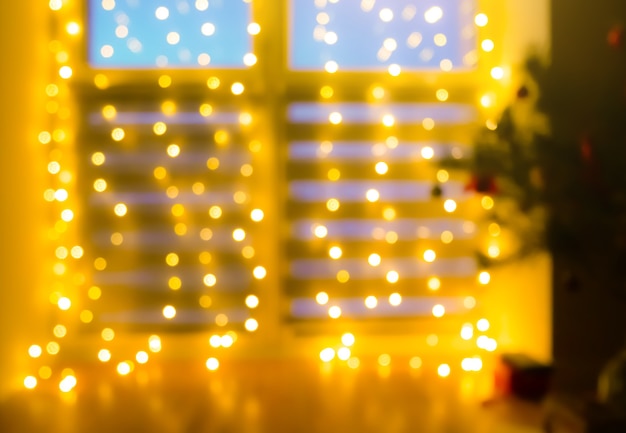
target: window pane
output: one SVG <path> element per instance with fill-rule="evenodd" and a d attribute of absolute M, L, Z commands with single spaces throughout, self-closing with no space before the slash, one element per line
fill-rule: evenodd
<path fill-rule="evenodd" d="M 474 66 L 476 39 L 473 21 L 476 0 L 398 0 L 393 2 L 372 0 L 348 1 L 326 0 L 291 0 L 291 25 L 290 68 L 304 70 L 323 70 L 327 62 L 336 62 L 339 68 L 345 70 L 386 70 L 392 63 L 408 69 L 421 70 L 440 68 L 448 70 Z"/>
<path fill-rule="evenodd" d="M 245 68 L 243 57 L 252 50 L 251 38 L 247 29 L 251 19 L 251 4 L 242 0 L 169 0 L 151 1 L 129 0 L 90 0 L 90 26 L 89 59 L 93 67 L 121 68 L 130 67 L 138 68 L 159 67 L 182 68 L 206 67 Z"/>

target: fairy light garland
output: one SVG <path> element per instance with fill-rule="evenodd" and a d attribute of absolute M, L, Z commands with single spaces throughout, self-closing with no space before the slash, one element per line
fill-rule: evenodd
<path fill-rule="evenodd" d="M 33 362 L 32 373 L 24 378 L 24 388 L 35 389 L 40 381 L 56 380 L 62 393 L 71 392 L 80 381 L 72 369 L 57 369 L 55 358 L 81 325 L 88 325 L 96 320 L 96 315 L 85 301 L 98 302 L 102 295 L 101 288 L 88 284 L 89 273 L 107 269 L 107 258 L 98 257 L 88 264 L 89 246 L 82 244 L 79 234 L 84 214 L 77 189 L 75 140 L 78 120 L 72 101 L 71 82 L 86 78 L 76 53 L 81 39 L 85 37 L 80 8 L 76 1 L 49 0 L 49 8 L 60 30 L 48 44 L 55 72 L 45 89 L 48 124 L 38 135 L 38 141 L 48 156 L 45 168 L 49 176 L 49 185 L 43 195 L 53 216 L 48 234 L 53 260 L 49 299 L 55 310 L 55 320 L 49 339 L 31 343 L 26 349 Z M 477 65 L 476 80 L 482 84 L 475 103 L 482 109 L 483 122 L 492 130 L 498 126 L 492 118 L 502 105 L 501 96 L 506 87 L 510 72 L 507 66 L 498 63 L 499 51 L 496 34 L 491 28 L 493 18 L 483 11 L 491 10 L 489 3 L 484 0 L 473 20 L 478 46 L 463 58 L 466 65 Z M 121 359 L 115 350 L 116 329 L 106 328 L 99 332 L 103 345 L 92 357 L 123 375 L 130 374 L 164 349 L 160 335 L 152 334 L 130 359 Z M 350 332 L 344 332 L 334 346 L 321 348 L 318 356 L 323 363 L 339 360 L 351 368 L 358 368 L 362 361 L 357 357 L 359 337 Z M 482 318 L 475 323 L 465 323 L 459 331 L 460 338 L 487 352 L 494 352 L 497 347 L 489 320 Z M 214 74 L 205 79 L 208 91 L 227 88 L 233 96 L 245 95 L 247 85 L 241 81 L 227 82 L 227 78 Z M 247 332 L 254 333 L 261 326 L 254 314 L 262 302 L 257 292 L 246 293 L 243 305 L 251 314 L 242 325 Z M 465 371 L 480 371 L 483 364 L 481 356 L 464 357 L 457 365 L 440 364 L 436 370 L 444 378 L 459 368 Z M 255 257 L 255 247 L 242 246 L 241 254 L 248 261 L 252 278 L 257 281 L 263 281 L 271 270 Z M 500 242 L 500 228 L 492 222 L 485 243 L 489 257 L 497 258 L 505 247 Z M 312 229 L 315 237 L 329 242 L 328 253 L 332 259 L 341 259 L 343 252 L 342 246 L 329 238 L 327 227 L 319 223 Z M 236 332 L 230 330 L 210 335 L 207 346 L 214 349 L 231 347 L 238 341 Z M 362 299 L 367 309 L 375 309 L 382 301 L 396 307 L 402 303 L 402 293 L 393 290 L 387 299 L 369 294 Z M 316 303 L 328 307 L 328 320 L 340 319 L 342 309 L 328 293 L 320 292 L 315 295 Z M 390 130 L 384 146 L 391 149 L 399 144 L 392 132 L 397 120 L 390 112 L 380 118 L 380 127 Z M 365 100 L 381 101 L 394 92 L 375 82 L 363 96 Z M 433 100 L 444 103 L 455 99 L 454 90 L 438 86 L 433 91 Z M 95 89 L 106 90 L 111 86 L 111 78 L 103 71 L 92 74 Z M 377 54 L 379 59 L 387 59 L 397 48 L 399 41 L 387 38 Z M 341 36 L 324 28 L 313 35 L 329 45 L 335 45 Z M 110 209 L 118 218 L 125 218 L 134 211 L 128 203 L 118 202 Z M 268 209 L 254 207 L 249 212 L 250 224 L 264 223 Z M 435 6 L 423 12 L 425 21 L 431 24 L 442 18 L 442 8 Z M 373 250 L 368 252 L 366 262 L 375 268 L 386 260 L 383 253 Z M 393 168 L 382 157 L 373 168 L 379 178 L 388 175 Z M 232 230 L 232 241 L 239 244 L 250 236 L 249 229 L 243 226 Z M 333 58 L 324 63 L 324 74 L 332 75 L 342 71 L 341 63 Z M 252 68 L 264 60 L 256 53 L 248 52 L 242 60 L 245 67 Z M 122 142 L 128 133 L 123 126 L 115 126 L 110 131 L 111 141 Z M 94 192 L 105 193 L 110 186 L 105 176 L 92 180 Z M 102 117 L 114 125 L 118 107 L 107 105 L 102 108 Z M 170 88 L 173 77 L 164 72 L 157 79 L 155 90 Z M 378 11 L 381 22 L 387 22 L 403 12 L 387 8 Z M 254 124 L 254 114 L 241 110 L 238 120 L 242 128 Z M 106 163 L 107 152 L 97 151 L 91 155 L 91 165 L 98 167 Z M 398 239 L 397 233 L 388 232 L 375 235 L 380 242 L 393 245 Z M 336 95 L 333 85 L 323 85 L 318 93 L 323 100 L 330 100 Z M 176 320 L 177 305 L 162 305 L 162 315 L 169 320 Z M 323 204 L 325 212 L 335 212 L 343 205 L 338 198 L 332 198 Z M 176 113 L 176 101 L 164 100 L 160 108 L 166 116 Z M 399 64 L 392 63 L 386 69 L 390 77 L 401 77 L 406 73 Z M 422 261 L 431 263 L 437 260 L 436 248 L 420 251 Z M 438 276 L 430 276 L 427 281 L 428 291 L 444 290 Z M 488 286 L 492 276 L 480 269 L 475 281 L 477 286 Z M 185 153 L 178 144 L 172 143 L 165 150 L 171 159 Z M 175 275 L 168 278 L 167 285 L 173 291 L 184 289 L 182 281 Z M 380 201 L 380 190 L 369 189 L 364 199 L 373 205 Z M 155 136 L 167 135 L 168 123 L 164 121 L 152 125 Z M 333 111 L 328 118 L 329 125 L 341 126 L 344 113 Z M 385 280 L 391 286 L 403 278 L 397 270 L 386 272 Z M 496 205 L 493 197 L 484 196 L 479 198 L 481 209 L 488 210 Z M 252 20 L 247 26 L 247 33 L 254 37 L 263 31 L 258 23 Z M 167 169 L 157 165 L 151 174 L 157 182 L 167 176 Z M 457 202 L 443 201 L 442 211 L 449 213 L 459 212 Z M 174 200 L 180 193 L 180 187 L 170 184 L 163 193 Z M 433 304 L 432 317 L 444 319 L 446 312 L 443 305 Z M 318 155 L 321 159 L 332 150 L 332 142 L 321 142 Z M 219 369 L 219 358 L 210 355 L 205 363 L 208 370 Z M 260 140 L 250 140 L 249 151 L 253 156 L 262 150 Z M 452 72 L 453 66 L 448 58 L 438 64 L 442 74 Z M 410 369 L 423 368 L 423 358 L 414 355 L 409 362 Z M 111 245 L 124 243 L 123 233 L 117 231 L 110 234 Z M 426 117 L 421 124 L 425 131 L 437 130 L 437 123 Z M 178 236 L 185 236 L 188 227 L 178 221 L 172 228 Z M 253 174 L 254 165 L 243 165 L 239 172 L 245 179 Z M 207 103 L 197 109 L 202 116 L 211 116 L 214 108 Z M 320 28 L 329 24 L 331 18 L 321 12 L 316 18 Z M 448 36 L 441 33 L 435 36 L 434 43 L 440 47 L 448 43 Z M 341 284 L 353 277 L 347 270 L 341 270 L 336 277 Z M 382 215 L 385 220 L 394 221 L 395 209 L 386 207 Z M 210 218 L 219 219 L 223 210 L 216 206 L 207 211 Z M 173 251 L 166 259 L 164 266 L 175 267 L 178 259 Z M 174 204 L 171 209 L 174 220 L 184 213 L 184 207 Z M 451 176 L 444 170 L 438 170 L 437 181 L 445 184 Z M 428 162 L 433 156 L 433 148 L 423 147 L 421 157 Z M 342 174 L 337 168 L 328 172 L 328 180 L 338 181 Z M 389 354 L 380 354 L 377 364 L 384 366 L 392 362 Z M 199 298 L 200 307 L 209 308 L 213 301 L 206 295 Z M 441 234 L 442 244 L 454 243 L 452 232 Z M 469 295 L 464 302 L 466 308 L 473 309 L 478 301 Z M 207 160 L 207 171 L 217 170 L 220 161 Z M 217 283 L 208 272 L 202 282 L 209 287 Z M 159 20 L 167 14 L 165 8 L 155 7 L 155 15 Z M 217 131 L 215 143 L 227 142 L 228 136 Z M 102 8 L 115 7 L 115 0 L 103 0 Z M 192 192 L 201 194 L 205 186 L 194 183 Z M 225 326 L 228 322 L 226 315 L 218 315 L 216 321 Z M 374 1 L 362 0 L 361 8 L 373 7 Z M 105 58 L 111 54 L 109 47 L 103 46 L 100 51 Z M 418 35 L 410 35 L 408 44 L 418 44 Z M 429 344 L 436 344 L 437 334 L 428 335 Z M 168 34 L 168 43 L 175 45 L 177 36 Z M 200 66 L 208 61 L 201 54 L 196 60 Z M 124 36 L 125 29 L 117 28 L 117 36 Z M 207 25 L 202 32 L 210 34 L 214 31 Z M 234 196 L 235 201 L 243 203 L 247 198 Z M 472 232 L 476 228 L 469 223 L 465 229 Z M 198 0 L 193 6 L 202 8 L 204 3 Z M 212 234 L 206 231 L 200 235 L 210 238 Z M 209 263 L 208 255 L 199 259 Z"/>

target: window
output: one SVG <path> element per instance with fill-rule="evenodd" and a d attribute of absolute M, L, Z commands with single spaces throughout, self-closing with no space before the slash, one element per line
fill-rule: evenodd
<path fill-rule="evenodd" d="M 102 0 L 89 2 L 88 65 L 65 61 L 48 96 L 62 107 L 72 95 L 80 108 L 71 116 L 52 115 L 51 134 L 66 129 L 65 140 L 47 140 L 54 161 L 60 160 L 71 141 L 77 176 L 63 188 L 59 170 L 52 170 L 51 202 L 66 214 L 55 227 L 59 262 L 65 263 L 69 246 L 80 243 L 80 261 L 66 265 L 58 275 L 57 297 L 77 299 L 84 327 L 98 332 L 104 327 L 117 330 L 240 336 L 241 344 L 302 347 L 308 354 L 349 331 L 374 344 L 355 347 L 355 353 L 382 350 L 389 345 L 416 353 L 453 347 L 464 353 L 475 354 L 478 329 L 488 338 L 480 296 L 489 279 L 472 255 L 477 242 L 486 249 L 500 246 L 495 236 L 484 242 L 483 229 L 472 222 L 477 212 L 475 196 L 464 189 L 466 179 L 438 168 L 439 158 L 467 156 L 474 127 L 492 117 L 498 90 L 488 72 L 494 67 L 493 43 L 484 45 L 486 17 L 478 19 L 475 1 L 402 0 L 398 2 L 309 0 L 282 1 L 273 9 L 249 0 L 173 1 L 152 2 Z M 479 63 L 478 44 L 488 48 Z M 60 40 L 57 53 L 67 49 Z M 83 278 L 70 281 L 76 272 Z"/>

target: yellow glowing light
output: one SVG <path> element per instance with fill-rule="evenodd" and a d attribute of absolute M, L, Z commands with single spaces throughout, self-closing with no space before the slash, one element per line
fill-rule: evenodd
<path fill-rule="evenodd" d="M 437 370 L 439 376 L 444 378 L 449 376 L 451 372 L 451 369 L 449 365 L 447 364 L 440 364 Z"/>
<path fill-rule="evenodd" d="M 49 131 L 43 131 L 38 135 L 38 139 L 41 144 L 47 144 L 51 142 L 52 137 Z"/>
<path fill-rule="evenodd" d="M 34 376 L 27 376 L 23 381 L 25 388 L 30 389 L 34 389 L 37 385 L 38 381 L 37 380 Z"/>
<path fill-rule="evenodd" d="M 237 242 L 240 242 L 246 239 L 246 234 L 244 230 L 240 228 L 238 228 L 234 230 L 232 234 L 233 239 Z"/>
<path fill-rule="evenodd" d="M 218 206 L 212 206 L 209 210 L 209 216 L 214 219 L 219 219 L 222 215 L 222 209 Z"/>
<path fill-rule="evenodd" d="M 243 62 L 246 66 L 250 67 L 256 64 L 257 62 L 257 57 L 255 54 L 251 53 L 246 53 L 243 58 Z"/>
<path fill-rule="evenodd" d="M 355 336 L 351 333 L 344 333 L 341 338 L 342 344 L 347 347 L 350 347 L 354 345 L 355 341 Z"/>
<path fill-rule="evenodd" d="M 432 130 L 435 126 L 435 120 L 430 118 L 431 117 L 428 117 L 423 120 L 422 121 L 422 127 L 427 131 L 432 131 Z M 432 158 L 432 156 L 429 158 L 425 158 L 428 159 Z"/>
<path fill-rule="evenodd" d="M 255 278 L 260 280 L 265 278 L 267 274 L 267 273 L 266 269 L 262 266 L 256 266 L 253 271 L 253 275 Z"/>
<path fill-rule="evenodd" d="M 66 32 L 71 35 L 75 35 L 79 34 L 81 29 L 79 24 L 75 22 L 71 21 L 73 22 L 69 22 L 66 26 Z"/>
<path fill-rule="evenodd" d="M 207 81 L 207 87 L 212 90 L 213 90 L 217 89 L 220 86 L 221 82 L 218 77 L 210 77 Z"/>
<path fill-rule="evenodd" d="M 107 188 L 107 182 L 103 179 L 98 179 L 94 182 L 93 186 L 95 191 L 100 192 L 104 192 Z"/>
<path fill-rule="evenodd" d="M 150 336 L 148 341 L 149 349 L 151 352 L 156 353 L 161 351 L 162 346 L 160 337 L 156 335 L 151 335 L 153 336 Z"/>
<path fill-rule="evenodd" d="M 489 196 L 485 196 L 481 199 L 481 203 L 482 207 L 486 210 L 489 210 L 493 208 L 494 204 L 494 199 Z"/>
<path fill-rule="evenodd" d="M 337 350 L 337 358 L 343 361 L 346 361 L 350 358 L 351 354 L 351 350 L 347 347 L 342 347 Z"/>
<path fill-rule="evenodd" d="M 501 229 L 498 223 L 491 223 L 488 228 L 489 233 L 491 236 L 496 237 L 500 235 L 501 233 Z"/>
<path fill-rule="evenodd" d="M 62 338 L 66 336 L 67 334 L 67 329 L 65 326 L 61 325 L 56 325 L 53 330 L 53 334 L 58 338 Z"/>
<path fill-rule="evenodd" d="M 229 133 L 225 130 L 217 130 L 214 135 L 214 139 L 217 144 L 222 146 L 227 144 L 230 138 Z"/>
<path fill-rule="evenodd" d="M 347 363 L 350 368 L 353 369 L 357 369 L 360 365 L 360 361 L 359 359 L 355 357 L 351 357 L 348 361 Z"/>
<path fill-rule="evenodd" d="M 112 130 L 111 135 L 111 136 L 114 141 L 118 141 L 118 142 L 124 139 L 125 135 L 125 131 L 121 128 L 116 128 Z"/>
<path fill-rule="evenodd" d="M 253 247 L 251 246 L 245 246 L 242 250 L 242 256 L 247 259 L 250 259 L 254 257 L 255 255 L 255 251 Z"/>
<path fill-rule="evenodd" d="M 213 371 L 217 370 L 219 367 L 219 362 L 217 358 L 211 357 L 212 358 L 208 358 L 205 365 L 208 370 Z"/>
<path fill-rule="evenodd" d="M 438 89 L 436 92 L 436 96 L 439 101 L 443 102 L 448 100 L 449 96 L 449 92 L 445 89 Z"/>
<path fill-rule="evenodd" d="M 130 363 L 126 361 L 122 362 L 119 362 L 117 366 L 117 373 L 123 376 L 128 375 L 131 371 L 132 369 Z"/>
<path fill-rule="evenodd" d="M 451 199 L 447 199 L 444 203 L 444 210 L 449 213 L 451 213 L 455 211 L 457 207 L 457 203 L 453 200 Z"/>
<path fill-rule="evenodd" d="M 396 217 L 396 212 L 394 208 L 390 207 L 386 207 L 383 211 L 383 218 L 388 221 L 393 221 Z M 389 241 L 390 238 L 385 237 L 389 243 L 393 243 L 396 241 Z M 392 234 L 396 232 L 391 232 L 386 233 L 390 236 L 395 236 Z"/>
<path fill-rule="evenodd" d="M 253 295 L 248 295 L 245 300 L 245 303 L 248 308 L 253 309 L 259 306 L 259 299 L 257 296 Z"/>
<path fill-rule="evenodd" d="M 73 71 L 71 67 L 67 66 L 62 66 L 59 70 L 59 76 L 64 79 L 68 79 L 72 77 L 73 73 Z"/>
<path fill-rule="evenodd" d="M 380 265 L 381 261 L 381 257 L 379 254 L 373 253 L 368 256 L 368 262 L 371 266 L 375 267 Z"/>
<path fill-rule="evenodd" d="M 332 87 L 327 85 L 324 85 L 320 90 L 320 94 L 323 98 L 327 99 L 331 98 L 334 94 L 334 91 Z"/>
<path fill-rule="evenodd" d="M 61 166 L 60 165 L 57 161 L 51 161 L 48 165 L 48 172 L 51 174 L 58 174 L 60 170 Z"/>
<path fill-rule="evenodd" d="M 332 198 L 327 201 L 326 206 L 329 211 L 333 212 L 338 210 L 340 206 L 340 204 L 338 200 L 334 198 Z"/>
<path fill-rule="evenodd" d="M 497 344 L 496 340 L 492 338 L 489 338 L 486 342 L 484 349 L 490 352 L 494 352 L 497 348 L 498 345 Z"/>
<path fill-rule="evenodd" d="M 423 158 L 428 160 L 433 158 L 434 156 L 434 150 L 432 147 L 428 146 L 423 146 L 420 153 Z"/>
<path fill-rule="evenodd" d="M 489 284 L 490 280 L 491 277 L 489 272 L 485 271 L 481 271 L 478 277 L 478 279 L 479 283 L 483 285 Z"/>
<path fill-rule="evenodd" d="M 29 356 L 33 358 L 39 358 L 42 354 L 43 351 L 42 350 L 41 346 L 37 345 L 33 345 L 29 347 L 28 352 Z"/>
<path fill-rule="evenodd" d="M 491 69 L 491 77 L 497 80 L 502 80 L 500 79 L 504 78 L 504 69 L 501 67 L 495 67 Z"/>
<path fill-rule="evenodd" d="M 385 94 L 385 89 L 379 86 L 377 86 L 372 89 L 372 96 L 376 99 L 380 99 L 384 98 Z"/>
<path fill-rule="evenodd" d="M 240 169 L 240 173 L 245 177 L 249 177 L 252 175 L 253 171 L 253 167 L 249 164 L 243 164 Z"/>
<path fill-rule="evenodd" d="M 209 344 L 214 348 L 219 348 L 222 344 L 222 340 L 220 336 L 218 335 L 212 335 L 209 340 Z"/>
<path fill-rule="evenodd" d="M 153 130 L 154 134 L 160 136 L 166 133 L 167 129 L 167 125 L 163 122 L 156 122 L 153 126 Z"/>
<path fill-rule="evenodd" d="M 66 201 L 69 196 L 69 193 L 64 189 L 59 189 L 53 192 L 53 199 L 58 200 L 56 201 L 62 202 Z"/>
<path fill-rule="evenodd" d="M 390 305 L 395 306 L 399 306 L 402 302 L 402 296 L 398 293 L 392 293 L 389 297 L 389 301 Z"/>
<path fill-rule="evenodd" d="M 341 123 L 342 121 L 342 117 L 341 113 L 337 112 L 331 112 L 329 116 L 329 122 L 335 125 L 337 125 Z"/>
<path fill-rule="evenodd" d="M 430 8 L 424 13 L 424 17 L 427 23 L 433 24 L 439 21 L 443 16 L 443 11 L 440 7 L 436 6 Z"/>
<path fill-rule="evenodd" d="M 449 174 L 447 170 L 441 169 L 440 171 L 439 169 L 436 175 L 438 181 L 442 183 L 444 183 L 448 181 L 449 179 Z"/>
<path fill-rule="evenodd" d="M 396 64 L 392 64 L 388 66 L 388 74 L 395 77 L 400 75 L 401 73 L 401 69 L 400 65 Z"/>
<path fill-rule="evenodd" d="M 376 297 L 371 295 L 365 298 L 364 303 L 367 308 L 370 309 L 376 308 L 378 301 Z"/>
<path fill-rule="evenodd" d="M 438 318 L 443 317 L 445 313 L 445 308 L 443 305 L 439 304 L 438 304 L 434 306 L 433 305 L 432 312 L 433 316 L 437 317 Z"/>
<path fill-rule="evenodd" d="M 465 340 L 470 340 L 473 336 L 473 328 L 472 324 L 468 323 L 464 324 L 461 330 L 461 338 Z"/>
<path fill-rule="evenodd" d="M 483 318 L 477 321 L 476 327 L 479 331 L 483 332 L 487 331 L 490 327 L 490 324 L 488 320 Z"/>
<path fill-rule="evenodd" d="M 158 83 L 159 87 L 163 88 L 167 88 L 171 86 L 172 82 L 172 78 L 168 75 L 161 75 L 158 79 Z"/>
<path fill-rule="evenodd" d="M 227 348 L 231 347 L 234 343 L 234 339 L 231 335 L 227 334 L 221 337 L 220 338 L 220 345 L 225 348 Z"/>
<path fill-rule="evenodd" d="M 200 195 L 204 193 L 205 189 L 205 185 L 201 182 L 195 182 L 192 186 L 192 192 L 196 195 Z"/>
<path fill-rule="evenodd" d="M 384 162 L 380 161 L 382 162 L 378 162 L 375 166 L 375 170 L 377 174 L 382 175 L 386 174 L 388 171 L 388 165 Z"/>
<path fill-rule="evenodd" d="M 338 306 L 331 306 L 328 310 L 328 314 L 332 319 L 336 319 L 340 317 L 342 313 L 342 311 L 340 307 Z"/>
<path fill-rule="evenodd" d="M 393 284 L 398 282 L 399 278 L 399 275 L 397 271 L 393 270 L 389 271 L 388 271 L 386 275 L 386 279 L 388 282 Z"/>
<path fill-rule="evenodd" d="M 168 197 L 169 198 L 173 199 L 179 196 L 179 191 L 177 187 L 175 186 L 169 186 L 166 190 L 166 194 Z"/>
<path fill-rule="evenodd" d="M 247 32 L 251 35 L 257 35 L 259 34 L 261 30 L 261 26 L 257 23 L 255 22 L 251 22 L 253 23 L 248 24 L 247 28 Z"/>
<path fill-rule="evenodd" d="M 489 20 L 487 15 L 483 13 L 480 13 L 476 15 L 474 20 L 475 24 L 479 27 L 483 27 L 487 25 Z"/>
<path fill-rule="evenodd" d="M 326 62 L 324 67 L 326 71 L 327 72 L 332 74 L 333 73 L 337 72 L 339 67 L 336 61 L 329 61 L 327 62 Z"/>
<path fill-rule="evenodd" d="M 93 314 L 91 311 L 87 310 L 82 310 L 79 317 L 82 323 L 91 323 L 93 320 Z"/>
<path fill-rule="evenodd" d="M 71 391 L 76 386 L 77 382 L 76 378 L 75 377 L 70 375 L 61 380 L 59 384 L 59 388 L 62 392 L 67 393 Z"/>
<path fill-rule="evenodd" d="M 264 212 L 260 209 L 254 209 L 253 211 L 252 209 L 250 216 L 253 221 L 258 222 L 262 221 L 264 217 Z"/>
<path fill-rule="evenodd" d="M 101 336 L 104 341 L 108 341 L 108 342 L 112 341 L 115 337 L 115 333 L 113 329 L 110 328 L 106 328 L 101 331 Z"/>
<path fill-rule="evenodd" d="M 469 309 L 471 309 L 475 307 L 476 305 L 476 299 L 473 297 L 469 296 L 464 299 L 464 306 Z"/>
<path fill-rule="evenodd" d="M 337 277 L 338 282 L 343 283 L 345 283 L 349 281 L 350 277 L 350 275 L 348 271 L 346 270 L 341 270 L 337 272 L 336 279 Z"/>
<path fill-rule="evenodd" d="M 434 250 L 430 249 L 427 250 L 423 252 L 423 258 L 426 262 L 430 263 L 434 262 L 436 258 L 436 254 Z"/>
<path fill-rule="evenodd" d="M 153 172 L 154 177 L 159 180 L 163 180 L 167 175 L 167 170 L 163 167 L 159 166 L 154 169 Z"/>
<path fill-rule="evenodd" d="M 72 304 L 70 299 L 66 297 L 62 297 L 57 301 L 57 305 L 60 310 L 66 311 L 70 309 Z"/>
<path fill-rule="evenodd" d="M 332 181 L 336 181 L 340 179 L 341 175 L 341 173 L 338 169 L 334 168 L 333 168 L 329 170 L 327 175 L 328 179 Z"/>
<path fill-rule="evenodd" d="M 259 325 L 257 320 L 253 318 L 250 318 L 246 320 L 244 324 L 245 329 L 250 332 L 253 332 L 257 330 Z"/>
<path fill-rule="evenodd" d="M 170 144 L 167 148 L 167 153 L 170 157 L 174 158 L 180 155 L 180 148 L 178 145 L 174 144 Z"/>
<path fill-rule="evenodd" d="M 380 193 L 375 189 L 369 189 L 366 193 L 366 199 L 370 202 L 374 202 L 378 201 L 380 197 Z"/>
<path fill-rule="evenodd" d="M 491 94 L 486 94 L 481 97 L 480 102 L 481 106 L 487 108 L 491 107 L 494 103 L 494 96 Z"/>
<path fill-rule="evenodd" d="M 326 363 L 332 361 L 335 357 L 335 350 L 331 348 L 326 348 L 321 351 L 319 356 L 321 361 L 326 362 Z"/>
<path fill-rule="evenodd" d="M 97 286 L 93 286 L 89 288 L 88 293 L 88 297 L 93 300 L 98 300 L 101 296 L 102 292 L 100 288 Z"/>
<path fill-rule="evenodd" d="M 94 84 L 98 89 L 103 90 L 109 87 L 109 80 L 107 76 L 103 74 L 96 74 L 94 77 Z"/>
<path fill-rule="evenodd" d="M 499 257 L 501 252 L 500 249 L 497 245 L 490 245 L 487 252 L 489 257 L 494 258 L 495 258 Z"/>
<path fill-rule="evenodd" d="M 394 116 L 390 114 L 387 114 L 383 116 L 382 120 L 382 124 L 387 127 L 390 127 L 394 125 L 395 123 L 395 118 Z"/>
<path fill-rule="evenodd" d="M 212 299 L 207 295 L 202 295 L 199 299 L 199 303 L 202 308 L 210 308 L 212 304 Z"/>
<path fill-rule="evenodd" d="M 66 222 L 69 222 L 73 220 L 74 216 L 74 215 L 73 211 L 69 209 L 66 209 L 61 212 L 61 219 Z"/>
<path fill-rule="evenodd" d="M 495 45 L 493 41 L 489 39 L 486 39 L 481 42 L 481 47 L 483 51 L 488 52 L 492 52 L 495 47 Z"/>
<path fill-rule="evenodd" d="M 395 244 L 398 240 L 398 238 L 399 238 L 397 233 L 393 231 L 390 231 L 385 234 L 384 238 L 387 243 L 391 244 Z M 395 210 L 394 210 L 390 208 L 384 210 L 383 215 L 387 220 L 391 220 L 395 218 Z"/>
<path fill-rule="evenodd" d="M 327 293 L 325 292 L 318 292 L 316 296 L 316 302 L 320 305 L 326 305 L 329 301 L 329 297 Z"/>
<path fill-rule="evenodd" d="M 56 342 L 49 342 L 46 347 L 46 349 L 47 353 L 51 355 L 55 355 L 59 353 L 60 349 L 60 345 Z"/>
<path fill-rule="evenodd" d="M 221 313 L 217 315 L 215 319 L 216 324 L 221 327 L 226 326 L 228 323 L 228 318 L 225 314 Z"/>
<path fill-rule="evenodd" d="M 174 277 L 170 277 L 168 281 L 168 287 L 172 290 L 179 290 L 182 286 L 182 282 L 180 278 L 175 276 Z"/>
<path fill-rule="evenodd" d="M 441 282 L 439 278 L 435 277 L 432 277 L 428 279 L 427 284 L 428 288 L 433 291 L 439 290 L 441 286 Z"/>
<path fill-rule="evenodd" d="M 243 84 L 239 82 L 236 82 L 231 85 L 231 92 L 235 95 L 240 95 L 244 92 L 245 88 Z"/>
<path fill-rule="evenodd" d="M 217 281 L 217 279 L 215 275 L 213 274 L 206 274 L 203 278 L 203 283 L 208 287 L 212 287 L 216 285 Z"/>
<path fill-rule="evenodd" d="M 47 380 L 48 378 L 49 380 L 52 375 L 52 369 L 48 366 L 42 366 L 38 371 L 40 378 Z"/>
<path fill-rule="evenodd" d="M 163 316 L 167 319 L 173 319 L 176 315 L 176 311 L 175 307 L 171 306 L 172 305 L 168 305 L 164 307 L 162 311 Z"/>
<path fill-rule="evenodd" d="M 442 242 L 442 243 L 447 244 L 451 243 L 454 239 L 454 236 L 452 232 L 447 230 L 443 232 L 442 233 L 440 238 Z"/>
<path fill-rule="evenodd" d="M 413 357 L 412 357 L 409 362 L 409 366 L 413 369 L 417 369 L 421 368 L 423 363 L 421 358 L 417 356 Z"/>
<path fill-rule="evenodd" d="M 114 212 L 116 216 L 122 217 L 126 215 L 128 210 L 126 205 L 123 203 L 119 203 L 114 206 Z"/>
<path fill-rule="evenodd" d="M 390 355 L 386 354 L 381 354 L 378 358 L 378 364 L 383 367 L 388 367 L 391 363 L 391 359 Z"/>
<path fill-rule="evenodd" d="M 149 356 L 147 352 L 143 351 L 138 351 L 135 357 L 137 363 L 141 364 L 145 364 L 148 362 L 149 358 Z"/>
<path fill-rule="evenodd" d="M 328 232 L 327 228 L 325 226 L 321 225 L 315 225 L 313 229 L 313 231 L 314 235 L 318 238 L 324 238 L 327 236 Z"/>

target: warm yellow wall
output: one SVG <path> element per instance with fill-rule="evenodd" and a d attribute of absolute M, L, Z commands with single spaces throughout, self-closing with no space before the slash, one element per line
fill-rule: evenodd
<path fill-rule="evenodd" d="M 43 6 L 48 2 L 24 0 L 0 2 L 0 128 L 0 380 L 0 397 L 10 390 L 20 386 L 28 365 L 26 361 L 26 351 L 32 336 L 39 334 L 46 308 L 41 301 L 42 285 L 41 281 L 44 240 L 42 230 L 44 218 L 42 202 L 43 182 L 40 168 L 43 158 L 36 145 L 37 132 L 43 119 L 43 98 L 45 85 L 46 63 L 45 31 L 47 11 Z"/>
<path fill-rule="evenodd" d="M 504 59 L 505 63 L 515 66 L 523 63 L 529 48 L 535 48 L 543 51 L 546 53 L 550 50 L 551 46 L 550 11 L 550 0 L 504 0 L 507 15 L 506 24 L 504 30 Z"/>

